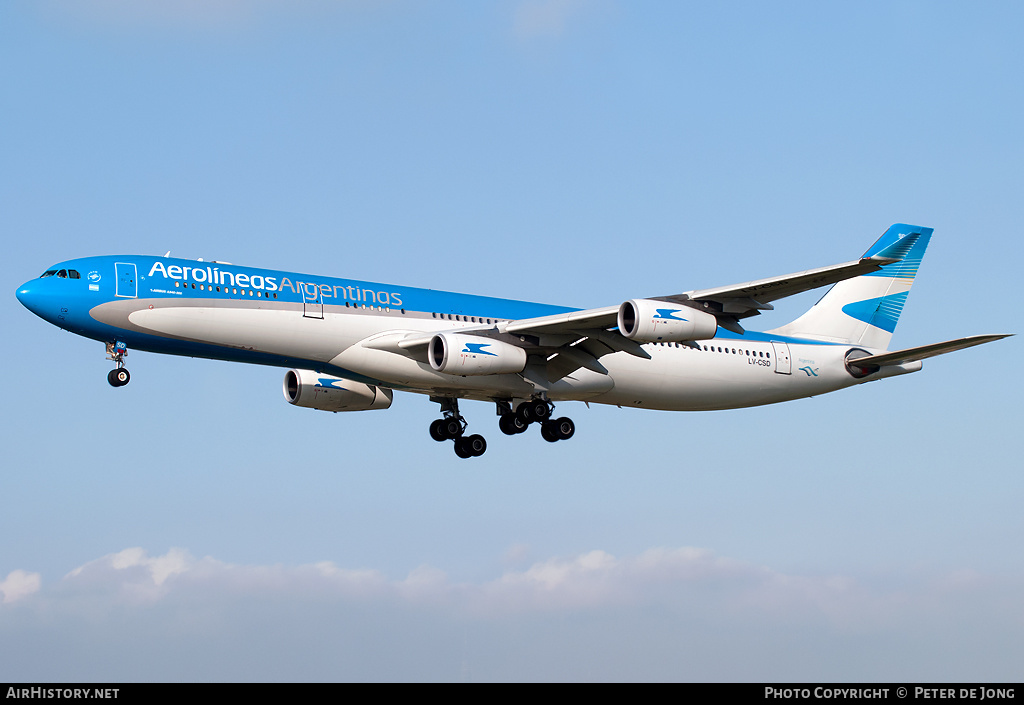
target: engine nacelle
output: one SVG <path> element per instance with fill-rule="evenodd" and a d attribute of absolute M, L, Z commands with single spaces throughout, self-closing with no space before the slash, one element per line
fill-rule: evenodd
<path fill-rule="evenodd" d="M 284 379 L 283 389 L 286 400 L 291 404 L 302 407 L 334 412 L 385 409 L 390 407 L 393 397 L 393 390 L 372 386 L 306 370 L 293 369 L 287 372 Z"/>
<path fill-rule="evenodd" d="M 640 342 L 678 342 L 711 339 L 716 335 L 718 325 L 715 316 L 699 310 L 666 302 L 642 299 L 625 301 L 620 307 L 618 314 L 618 329 L 625 337 Z"/>
<path fill-rule="evenodd" d="M 525 350 L 520 347 L 485 337 L 446 333 L 433 335 L 429 345 L 428 354 L 429 363 L 433 369 L 443 373 L 462 376 L 500 374 L 513 374 L 521 372 L 525 369 L 527 358 Z"/>

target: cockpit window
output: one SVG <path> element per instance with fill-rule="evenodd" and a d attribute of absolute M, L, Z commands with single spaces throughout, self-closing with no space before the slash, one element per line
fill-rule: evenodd
<path fill-rule="evenodd" d="M 68 271 L 68 275 L 70 279 L 80 279 L 80 274 L 77 270 L 69 269 Z"/>
<path fill-rule="evenodd" d="M 57 270 L 48 270 L 42 274 L 40 278 L 44 278 L 53 276 L 57 274 Z"/>
<path fill-rule="evenodd" d="M 67 278 L 67 270 L 62 269 L 58 271 L 56 276 L 60 278 Z"/>

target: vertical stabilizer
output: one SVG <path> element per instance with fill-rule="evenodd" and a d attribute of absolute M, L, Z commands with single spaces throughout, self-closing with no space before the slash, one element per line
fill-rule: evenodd
<path fill-rule="evenodd" d="M 897 322 L 921 262 L 933 230 L 929 228 L 905 224 L 895 224 L 865 253 L 864 257 L 877 256 L 900 258 L 898 262 L 883 266 L 880 270 L 835 284 L 809 311 L 791 323 L 768 332 L 773 334 L 861 345 L 871 348 L 887 349 Z"/>

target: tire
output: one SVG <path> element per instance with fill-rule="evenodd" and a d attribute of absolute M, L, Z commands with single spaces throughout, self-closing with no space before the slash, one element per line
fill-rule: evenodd
<path fill-rule="evenodd" d="M 449 438 L 445 434 L 445 419 L 438 419 L 430 423 L 429 431 L 431 438 L 439 442 L 447 440 Z"/>
<path fill-rule="evenodd" d="M 572 437 L 575 431 L 575 426 L 573 421 L 567 417 L 563 417 L 551 422 L 559 440 L 566 440 Z"/>
<path fill-rule="evenodd" d="M 550 422 L 545 422 L 541 427 L 541 434 L 544 439 L 545 440 L 552 443 L 557 442 L 559 439 L 555 425 Z"/>
<path fill-rule="evenodd" d="M 446 435 L 446 439 L 457 438 L 461 436 L 463 431 L 462 426 L 459 420 L 452 418 L 442 420 L 444 431 Z"/>
<path fill-rule="evenodd" d="M 109 372 L 107 378 L 110 385 L 114 387 L 120 387 L 126 385 L 130 380 L 130 374 L 126 368 L 117 368 Z"/>
<path fill-rule="evenodd" d="M 515 413 L 517 419 L 524 425 L 528 425 L 534 421 L 532 413 L 532 403 L 528 402 L 520 404 Z"/>
<path fill-rule="evenodd" d="M 530 413 L 533 419 L 541 421 L 549 417 L 550 410 L 546 402 L 539 400 L 530 403 L 531 408 Z"/>
<path fill-rule="evenodd" d="M 459 438 L 455 439 L 454 448 L 456 455 L 460 458 L 466 459 L 473 456 L 466 438 Z"/>
<path fill-rule="evenodd" d="M 480 434 L 475 434 L 465 438 L 465 446 L 473 457 L 479 457 L 485 453 L 487 446 L 486 440 Z"/>
<path fill-rule="evenodd" d="M 504 434 L 509 436 L 516 435 L 521 432 L 521 428 L 526 426 L 513 414 L 507 414 L 499 418 L 499 428 Z"/>

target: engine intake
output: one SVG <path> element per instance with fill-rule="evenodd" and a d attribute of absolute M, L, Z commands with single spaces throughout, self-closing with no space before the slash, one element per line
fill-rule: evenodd
<path fill-rule="evenodd" d="M 447 333 L 433 335 L 428 348 L 428 357 L 431 367 L 435 370 L 443 373 L 462 376 L 519 373 L 525 369 L 527 358 L 526 351 L 519 347 L 493 339 L 484 337 Z"/>
<path fill-rule="evenodd" d="M 393 397 L 393 391 L 386 388 L 372 386 L 362 383 L 304 370 L 293 369 L 286 372 L 283 385 L 284 396 L 289 403 L 296 406 L 333 412 L 373 410 L 390 408 Z"/>
<path fill-rule="evenodd" d="M 699 310 L 666 302 L 642 299 L 625 301 L 620 307 L 618 314 L 618 330 L 627 338 L 640 342 L 680 342 L 715 338 L 718 326 L 715 316 Z"/>

